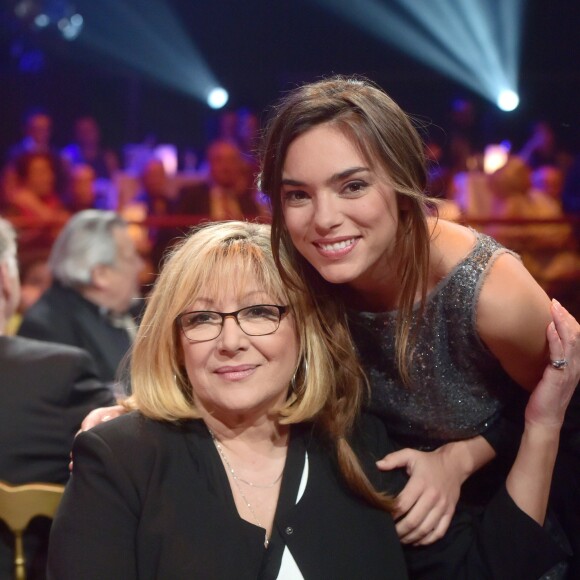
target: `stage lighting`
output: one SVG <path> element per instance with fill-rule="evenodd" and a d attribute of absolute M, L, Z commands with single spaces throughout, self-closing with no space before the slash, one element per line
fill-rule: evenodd
<path fill-rule="evenodd" d="M 34 24 L 39 28 L 44 28 L 50 24 L 50 20 L 49 18 L 46 14 L 42 13 L 36 16 L 34 20 Z"/>
<path fill-rule="evenodd" d="M 502 110 L 507 112 L 515 110 L 519 104 L 519 96 L 513 90 L 507 89 L 503 89 L 499 94 L 497 100 L 497 106 Z"/>
<path fill-rule="evenodd" d="M 211 90 L 220 86 L 220 82 L 212 72 L 201 51 L 194 43 L 190 33 L 172 7 L 173 2 L 165 0 L 141 0 L 137 1 L 117 0 L 93 0 L 82 4 L 83 23 L 79 43 L 97 54 L 100 62 L 106 57 L 121 62 L 131 70 L 141 73 L 158 82 L 196 98 L 202 103 L 206 103 Z M 76 20 L 72 14 L 70 19 L 73 24 Z"/>
<path fill-rule="evenodd" d="M 76 27 L 81 27 L 83 24 L 84 20 L 81 14 L 75 13 L 77 14 L 72 15 L 70 19 L 70 24 Z"/>
<path fill-rule="evenodd" d="M 229 97 L 228 93 L 224 88 L 220 87 L 216 87 L 209 92 L 207 99 L 207 103 L 211 108 L 215 109 L 219 109 L 223 107 L 228 101 Z"/>
<path fill-rule="evenodd" d="M 505 110 L 513 110 L 519 101 L 514 90 L 504 95 L 502 89 L 517 87 L 522 15 L 525 0 L 496 0 L 492 2 L 480 0 L 463 0 L 457 3 L 446 0 L 430 0 L 425 2 L 401 0 L 310 0 L 323 6 L 382 40 L 391 44 L 476 92 Z"/>

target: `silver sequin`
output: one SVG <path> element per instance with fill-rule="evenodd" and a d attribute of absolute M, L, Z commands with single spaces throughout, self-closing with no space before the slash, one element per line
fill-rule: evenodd
<path fill-rule="evenodd" d="M 495 421 L 504 405 L 520 389 L 501 367 L 496 359 L 480 339 L 475 328 L 476 308 L 481 285 L 489 268 L 497 256 L 508 251 L 490 237 L 480 234 L 471 253 L 444 279 L 430 292 L 422 319 L 414 312 L 411 324 L 413 329 L 419 325 L 417 343 L 411 358 L 411 386 L 404 386 L 395 365 L 395 336 L 396 312 L 377 313 L 349 312 L 349 323 L 364 367 L 371 383 L 371 399 L 368 406 L 370 410 L 384 418 L 391 433 L 400 443 L 422 449 L 430 449 L 449 441 L 472 437 L 482 432 Z"/>

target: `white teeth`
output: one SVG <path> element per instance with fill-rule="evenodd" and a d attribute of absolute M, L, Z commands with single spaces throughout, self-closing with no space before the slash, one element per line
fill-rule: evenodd
<path fill-rule="evenodd" d="M 343 249 L 348 247 L 354 244 L 354 237 L 353 239 L 345 240 L 340 242 L 329 244 L 319 244 L 322 249 L 326 251 L 335 251 Z"/>

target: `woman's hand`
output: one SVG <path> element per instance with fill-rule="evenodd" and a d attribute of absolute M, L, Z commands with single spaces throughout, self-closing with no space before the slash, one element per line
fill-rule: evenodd
<path fill-rule="evenodd" d="M 518 507 L 541 525 L 543 525 L 547 508 L 553 470 L 559 445 L 560 432 L 568 405 L 580 378 L 580 324 L 558 303 L 553 300 L 552 309 L 553 322 L 548 326 L 547 336 L 552 364 L 548 364 L 540 381 L 530 396 L 525 412 L 525 427 L 517 457 L 506 481 L 506 489 Z"/>
<path fill-rule="evenodd" d="M 89 430 L 102 422 L 105 422 L 122 415 L 128 412 L 126 408 L 120 405 L 116 405 L 109 407 L 104 407 L 95 409 L 88 414 L 82 422 L 80 432 Z"/>
<path fill-rule="evenodd" d="M 396 499 L 394 516 L 397 520 L 396 527 L 401 542 L 405 544 L 424 545 L 430 544 L 443 537 L 449 527 L 459 496 L 462 483 L 475 471 L 494 457 L 495 453 L 489 444 L 481 437 L 455 442 L 444 445 L 432 452 L 424 452 L 408 448 L 390 454 L 376 463 L 381 470 L 390 470 L 396 468 L 405 468 L 410 478 L 407 484 Z"/>
<path fill-rule="evenodd" d="M 91 429 L 100 423 L 105 422 L 122 415 L 129 411 L 121 405 L 116 405 L 109 407 L 103 407 L 95 409 L 88 414 L 81 423 L 81 427 L 77 433 L 77 435 L 80 433 Z M 73 456 L 71 451 L 70 455 L 69 472 L 73 472 Z"/>
<path fill-rule="evenodd" d="M 558 301 L 552 300 L 552 309 L 553 322 L 548 326 L 547 335 L 550 351 L 551 361 L 565 361 L 565 365 L 558 369 L 551 364 L 546 367 L 543 377 L 530 396 L 525 413 L 526 424 L 530 426 L 559 429 L 563 423 L 566 410 L 576 387 L 580 379 L 580 325 Z"/>

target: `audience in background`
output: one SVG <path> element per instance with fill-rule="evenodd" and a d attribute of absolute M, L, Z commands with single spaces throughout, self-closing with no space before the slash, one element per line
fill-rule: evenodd
<path fill-rule="evenodd" d="M 477 114 L 475 104 L 471 100 L 464 98 L 455 98 L 452 103 L 448 121 L 448 134 L 443 153 L 443 159 L 446 166 L 454 173 L 477 168 L 479 162 L 477 157 L 481 155 L 481 140 L 480 131 L 477 126 Z"/>
<path fill-rule="evenodd" d="M 8 211 L 14 214 L 29 217 L 35 217 L 42 220 L 50 220 L 57 216 L 62 217 L 64 206 L 57 190 L 57 182 L 56 169 L 52 158 L 48 153 L 30 152 L 17 157 L 14 164 L 17 180 L 15 189 L 8 197 Z"/>
<path fill-rule="evenodd" d="M 95 171 L 91 165 L 84 163 L 79 163 L 71 167 L 69 171 L 69 180 L 66 197 L 67 207 L 73 214 L 86 209 L 91 209 L 95 207 L 96 199 L 95 179 L 96 179 Z"/>
<path fill-rule="evenodd" d="M 86 413 L 96 407 L 112 405 L 115 401 L 111 391 L 98 380 L 93 362 L 87 353 L 78 348 L 5 335 L 3 328 L 16 311 L 20 300 L 20 288 L 16 255 L 15 231 L 8 222 L 0 218 L 0 372 L 2 386 L 0 395 L 0 480 L 16 484 L 38 482 L 67 483 L 69 454 L 75 435 Z M 49 520 L 35 520 L 25 536 L 25 547 L 29 564 L 28 579 L 44 578 Z M 0 522 L 0 578 L 12 578 L 12 552 L 13 538 Z"/>
<path fill-rule="evenodd" d="M 99 379 L 114 383 L 119 365 L 131 345 L 136 325 L 135 316 L 140 306 L 139 276 L 144 265 L 127 230 L 127 223 L 116 213 L 97 210 L 85 210 L 72 217 L 56 240 L 49 258 L 49 266 L 53 279 L 52 285 L 24 315 L 18 334 L 22 336 L 77 346 L 90 352 L 97 365 Z"/>
<path fill-rule="evenodd" d="M 54 158 L 46 153 L 30 153 L 23 154 L 15 159 L 14 167 L 16 178 L 15 186 L 6 196 L 5 215 L 9 217 L 27 218 L 32 222 L 24 229 L 20 233 L 19 246 L 19 258 L 23 266 L 35 261 L 45 259 L 56 236 L 69 215 L 57 190 L 57 181 Z"/>
<path fill-rule="evenodd" d="M 120 164 L 115 154 L 102 146 L 99 124 L 93 116 L 83 116 L 75 120 L 73 142 L 61 150 L 67 173 L 65 182 L 58 177 L 62 161 L 57 150 L 51 144 L 52 118 L 41 109 L 26 114 L 23 140 L 10 149 L 10 162 L 0 169 L 0 211 L 2 215 L 33 217 L 46 226 L 20 229 L 20 256 L 23 269 L 45 258 L 67 213 L 92 208 L 116 210 L 130 223 L 130 231 L 139 252 L 155 272 L 170 242 L 201 220 L 245 219 L 269 215 L 269 209 L 255 186 L 259 129 L 259 119 L 249 108 L 223 111 L 213 133 L 219 137 L 209 145 L 202 164 L 190 160 L 174 174 L 168 175 L 162 162 L 150 146 L 136 148 L 143 153 L 139 164 L 118 171 Z M 570 157 L 560 145 L 556 130 L 546 121 L 535 122 L 531 136 L 520 149 L 520 171 L 529 180 L 529 170 L 533 170 L 533 186 L 509 192 L 492 190 L 496 181 L 504 181 L 515 166 L 512 161 L 496 177 L 484 174 L 482 163 L 483 140 L 474 103 L 465 99 L 455 99 L 440 143 L 431 137 L 426 140 L 425 153 L 429 160 L 429 193 L 441 200 L 437 207 L 438 215 L 454 220 L 488 220 L 508 218 L 536 219 L 555 218 L 580 212 L 580 157 L 570 167 Z M 558 224 L 524 227 L 520 224 L 495 226 L 473 222 L 476 227 L 495 233 L 507 244 L 520 251 L 568 243 L 571 226 L 578 242 L 580 227 Z M 554 272 L 561 272 L 560 265 L 553 272 L 544 257 L 537 262 L 544 278 L 553 278 Z M 566 258 L 566 270 L 576 270 L 577 248 L 573 246 Z M 148 218 L 159 218 L 161 222 L 141 226 L 138 222 Z M 175 217 L 194 215 L 189 221 L 176 226 Z M 565 182 L 559 201 L 555 196 L 561 179 Z M 143 285 L 150 280 L 142 277 Z"/>
<path fill-rule="evenodd" d="M 37 108 L 28 111 L 24 117 L 23 130 L 23 139 L 11 147 L 8 153 L 8 160 L 13 160 L 25 153 L 41 153 L 57 155 L 57 150 L 51 145 L 52 133 L 52 119 L 48 113 L 41 109 Z"/>
<path fill-rule="evenodd" d="M 263 214 L 263 210 L 256 201 L 256 193 L 251 176 L 249 175 L 240 149 L 233 141 L 223 140 L 217 140 L 210 144 L 207 151 L 208 173 L 208 180 L 181 189 L 173 213 L 191 214 L 207 216 L 212 220 L 242 219 Z"/>
<path fill-rule="evenodd" d="M 111 150 L 103 148 L 101 144 L 101 134 L 99 126 L 96 120 L 91 116 L 86 116 L 76 119 L 74 126 L 74 142 L 66 146 L 61 152 L 63 157 L 72 165 L 83 164 L 89 165 L 93 168 L 96 178 L 103 179 L 111 179 L 116 171 L 119 170 L 119 162 L 115 153 Z"/>
<path fill-rule="evenodd" d="M 175 213 L 174 208 L 176 193 L 173 188 L 163 162 L 159 159 L 153 157 L 145 165 L 140 175 L 141 190 L 137 198 L 141 206 L 141 214 L 144 218 L 157 217 L 161 218 Z M 157 272 L 161 260 L 166 249 L 178 233 L 172 228 L 160 228 L 153 225 L 143 231 L 148 244 L 148 251 L 151 263 Z"/>
<path fill-rule="evenodd" d="M 41 153 L 50 157 L 55 173 L 57 189 L 64 189 L 66 178 L 66 168 L 57 148 L 52 143 L 52 136 L 53 124 L 52 117 L 44 110 L 40 108 L 32 108 L 25 115 L 23 121 L 23 138 L 9 149 L 7 157 L 7 165 L 8 173 L 7 177 L 9 186 L 13 175 L 13 165 L 17 160 L 21 156 L 28 153 Z"/>
<path fill-rule="evenodd" d="M 531 135 L 522 148 L 519 155 L 532 170 L 547 165 L 559 167 L 565 171 L 570 165 L 571 161 L 570 157 L 559 145 L 553 128 L 551 124 L 545 121 L 538 121 L 532 127 Z"/>
<path fill-rule="evenodd" d="M 566 174 L 562 194 L 562 200 L 564 212 L 567 214 L 580 214 L 580 154 L 577 154 L 567 173 Z M 576 236 L 580 242 L 580 230 Z"/>
<path fill-rule="evenodd" d="M 20 267 L 20 303 L 16 310 L 8 320 L 5 330 L 6 335 L 16 334 L 20 326 L 23 314 L 31 307 L 50 286 L 52 282 L 52 277 L 46 260 L 40 259 L 29 264 Z"/>

